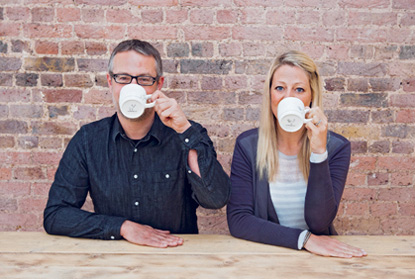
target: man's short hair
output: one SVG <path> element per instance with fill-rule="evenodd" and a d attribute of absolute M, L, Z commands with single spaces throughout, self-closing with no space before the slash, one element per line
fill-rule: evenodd
<path fill-rule="evenodd" d="M 133 50 L 141 54 L 146 56 L 150 56 L 154 57 L 156 64 L 157 79 L 163 75 L 162 63 L 161 59 L 160 54 L 157 49 L 153 47 L 150 43 L 135 39 L 127 40 L 122 42 L 116 46 L 111 55 L 108 66 L 108 72 L 112 74 L 113 66 L 113 61 L 116 54 L 120 52 L 124 52 L 128 51 Z"/>

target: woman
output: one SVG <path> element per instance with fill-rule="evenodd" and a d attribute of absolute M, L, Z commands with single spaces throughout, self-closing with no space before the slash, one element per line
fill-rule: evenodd
<path fill-rule="evenodd" d="M 237 138 L 231 169 L 231 197 L 227 207 L 227 215 L 230 232 L 233 236 L 253 241 L 297 249 L 305 249 L 318 255 L 342 257 L 359 257 L 367 255 L 364 251 L 341 242 L 327 236 L 337 234 L 333 226 L 343 191 L 350 161 L 350 143 L 343 137 L 328 130 L 327 119 L 321 108 L 322 102 L 321 82 L 315 63 L 305 54 L 295 51 L 289 51 L 276 59 L 270 69 L 265 83 L 260 125 L 259 129 L 255 129 L 244 132 Z M 287 132 L 281 128 L 277 118 L 277 108 L 280 101 L 288 97 L 299 98 L 310 109 L 305 117 L 312 119 L 295 132 Z"/>

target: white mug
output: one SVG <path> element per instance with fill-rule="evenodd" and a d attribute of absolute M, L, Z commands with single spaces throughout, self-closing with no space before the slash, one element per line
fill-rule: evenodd
<path fill-rule="evenodd" d="M 300 99 L 293 97 L 287 97 L 280 101 L 278 105 L 277 112 L 277 116 L 280 127 L 284 130 L 288 132 L 295 132 L 299 130 L 305 124 L 313 119 L 305 119 L 305 115 L 310 109 L 304 107 L 304 103 Z"/>
<path fill-rule="evenodd" d="M 154 106 L 156 102 L 148 103 L 147 104 L 147 100 L 151 98 L 151 95 L 147 95 L 145 89 L 141 86 L 137 84 L 128 84 L 123 87 L 120 92 L 119 103 L 120 109 L 123 115 L 128 118 L 132 119 L 140 117 L 143 113 L 146 108 L 150 108 Z"/>

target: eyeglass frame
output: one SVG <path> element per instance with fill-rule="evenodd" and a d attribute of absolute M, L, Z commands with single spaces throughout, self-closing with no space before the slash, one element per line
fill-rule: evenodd
<path fill-rule="evenodd" d="M 159 80 L 159 76 L 154 77 L 150 76 L 142 75 L 137 76 L 133 76 L 128 74 L 115 74 L 111 72 L 110 71 L 109 75 L 113 78 L 116 83 L 121 84 L 131 84 L 134 79 L 135 79 L 138 85 L 145 86 L 150 86 L 154 85 L 155 82 Z M 116 78 L 117 76 L 121 76 L 119 75 L 123 75 L 131 77 L 131 81 L 128 83 L 122 83 L 117 81 Z M 143 77 L 150 78 L 153 80 L 152 84 L 148 84 L 144 85 L 139 83 L 138 79 L 139 77 Z"/>

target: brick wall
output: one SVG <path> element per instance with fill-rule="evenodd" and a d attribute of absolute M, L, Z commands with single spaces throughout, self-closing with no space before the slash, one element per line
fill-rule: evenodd
<path fill-rule="evenodd" d="M 25 0 L 0 0 L 0 230 L 42 230 L 42 213 L 58 162 L 69 139 L 81 125 L 112 114 L 114 110 L 105 79 L 107 60 L 114 46 L 123 39 L 136 38 L 150 41 L 159 49 L 164 60 L 166 80 L 165 92 L 179 100 L 188 116 L 206 126 L 216 146 L 220 160 L 228 173 L 236 136 L 242 131 L 257 126 L 263 82 L 270 62 L 277 54 L 289 49 L 297 49 L 306 52 L 318 62 L 324 81 L 325 89 L 324 106 L 330 121 L 330 128 L 351 140 L 353 150 L 351 166 L 343 199 L 336 222 L 339 232 L 345 234 L 415 234 L 415 153 L 415 0 L 263 0 Z M 228 233 L 224 211 L 199 210 L 200 226 L 203 233 Z"/>

